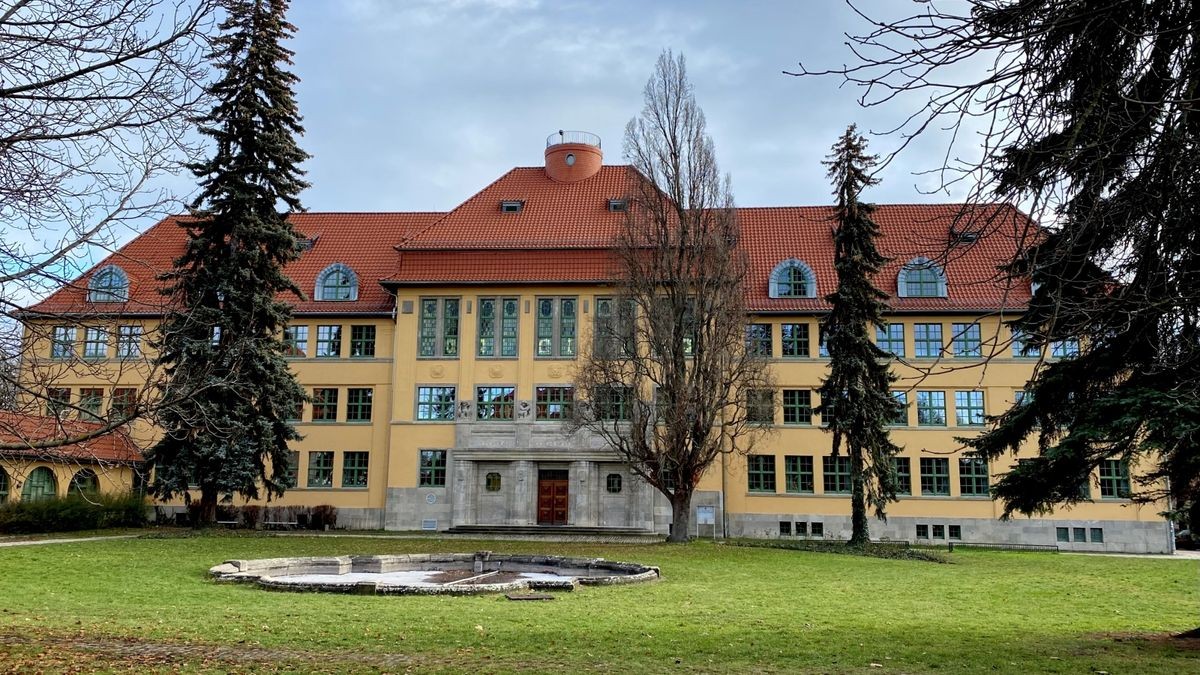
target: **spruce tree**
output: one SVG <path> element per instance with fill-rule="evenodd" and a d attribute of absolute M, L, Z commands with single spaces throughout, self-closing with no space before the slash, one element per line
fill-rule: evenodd
<path fill-rule="evenodd" d="M 216 151 L 210 160 L 191 166 L 202 187 L 189 219 L 180 224 L 187 229 L 187 247 L 167 278 L 175 309 L 165 318 L 159 343 L 159 361 L 165 368 L 164 405 L 157 419 L 165 435 L 147 454 L 155 472 L 150 491 L 164 500 L 181 494 L 190 502 L 189 486 L 198 486 L 200 495 L 199 523 L 213 522 L 218 498 L 273 496 L 283 494 L 288 466 L 288 442 L 300 437 L 287 419 L 306 396 L 286 364 L 280 333 L 290 317 L 289 306 L 277 298 L 281 293 L 303 296 L 282 268 L 298 256 L 297 234 L 287 220 L 288 212 L 302 210 L 298 195 L 307 186 L 299 165 L 309 156 L 298 147 L 295 137 L 303 132 L 292 88 L 297 78 L 286 70 L 293 54 L 280 44 L 296 30 L 284 18 L 287 0 L 228 0 L 212 56 L 223 74 L 209 89 L 218 104 L 198 121 L 201 133 L 212 139 Z"/>
<path fill-rule="evenodd" d="M 830 314 L 822 321 L 822 329 L 830 360 L 830 372 L 820 388 L 821 403 L 818 410 L 828 422 L 827 428 L 832 434 L 832 455 L 837 458 L 844 448 L 851 467 L 852 533 L 849 545 L 862 545 L 869 542 L 868 504 L 879 518 L 886 518 L 886 504 L 896 500 L 895 474 L 891 459 L 901 450 L 891 442 L 886 426 L 900 410 L 889 388 L 895 377 L 889 370 L 888 357 L 870 338 L 869 331 L 875 326 L 884 326 L 883 314 L 887 295 L 873 285 L 872 278 L 888 260 L 875 247 L 880 228 L 870 219 L 875 207 L 859 201 L 861 190 L 878 182 L 869 173 L 877 158 L 866 154 L 866 142 L 852 124 L 834 146 L 825 164 L 836 195 L 835 265 L 838 281 L 837 289 L 825 298 L 832 306 Z"/>

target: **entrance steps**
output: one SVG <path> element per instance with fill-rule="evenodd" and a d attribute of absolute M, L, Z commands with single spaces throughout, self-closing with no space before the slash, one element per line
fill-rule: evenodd
<path fill-rule="evenodd" d="M 561 538 L 575 540 L 592 541 L 632 540 L 642 542 L 662 542 L 666 537 L 651 530 L 627 527 L 569 526 L 541 526 L 535 525 L 527 526 L 505 525 L 458 525 L 450 528 L 444 532 L 453 535 L 466 535 L 474 537 L 525 538 Z"/>

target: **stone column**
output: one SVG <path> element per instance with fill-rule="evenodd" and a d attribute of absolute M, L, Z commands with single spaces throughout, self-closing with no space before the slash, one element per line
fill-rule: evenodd
<path fill-rule="evenodd" d="M 510 522 L 514 525 L 529 525 L 534 524 L 534 517 L 537 486 L 537 479 L 536 464 L 531 461 L 522 460 L 513 462 L 513 487 L 511 495 L 510 516 Z"/>
<path fill-rule="evenodd" d="M 454 459 L 454 478 L 450 493 L 450 497 L 452 505 L 452 525 L 459 525 L 474 524 L 478 510 L 476 500 L 478 493 L 478 473 L 476 461 Z"/>
<path fill-rule="evenodd" d="M 570 464 L 569 496 L 570 500 L 568 524 L 579 526 L 594 526 L 598 525 L 597 502 L 593 497 L 596 475 L 595 462 L 587 461 L 575 461 Z"/>

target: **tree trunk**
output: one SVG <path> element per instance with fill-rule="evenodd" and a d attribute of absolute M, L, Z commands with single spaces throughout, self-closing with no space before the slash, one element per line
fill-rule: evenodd
<path fill-rule="evenodd" d="M 209 527 L 214 524 L 216 520 L 216 513 L 218 498 L 218 492 L 216 486 L 203 486 L 201 489 L 201 498 L 199 503 L 199 507 L 194 513 L 192 527 L 197 528 Z"/>
<path fill-rule="evenodd" d="M 673 543 L 687 543 L 690 539 L 691 512 L 690 508 L 692 493 L 677 491 L 670 497 L 672 506 L 672 527 L 668 542 Z"/>
<path fill-rule="evenodd" d="M 847 545 L 854 546 L 862 546 L 870 541 L 865 489 L 863 454 L 859 448 L 851 446 L 850 450 L 852 485 L 852 535 Z"/>

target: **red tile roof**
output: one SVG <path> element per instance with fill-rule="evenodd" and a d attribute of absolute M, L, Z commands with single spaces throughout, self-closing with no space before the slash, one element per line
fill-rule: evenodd
<path fill-rule="evenodd" d="M 495 283 L 568 282 L 574 283 L 611 281 L 614 277 L 615 261 L 609 249 L 499 250 L 431 251 L 402 251 L 396 272 L 383 282 L 388 284 Z"/>
<path fill-rule="evenodd" d="M 143 461 L 142 454 L 124 430 L 118 429 L 78 443 L 55 447 L 29 447 L 0 451 L 0 455 L 12 455 L 44 461 L 96 463 L 130 463 Z M 34 445 L 45 442 L 77 438 L 100 431 L 106 426 L 102 423 L 71 420 L 60 420 L 50 417 L 24 415 L 13 412 L 0 412 L 0 443 Z"/>

